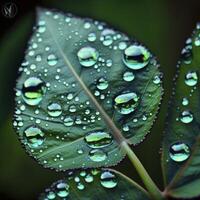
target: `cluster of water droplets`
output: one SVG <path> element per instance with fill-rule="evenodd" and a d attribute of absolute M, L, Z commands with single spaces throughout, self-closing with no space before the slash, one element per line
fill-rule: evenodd
<path fill-rule="evenodd" d="M 184 49 L 182 51 L 182 62 L 187 66 L 182 66 L 189 69 L 187 71 L 185 74 L 184 78 L 184 82 L 185 86 L 189 91 L 188 95 L 183 97 L 181 101 L 181 105 L 183 109 L 180 111 L 180 109 L 178 106 L 178 110 L 180 113 L 178 118 L 176 119 L 181 123 L 187 126 L 187 125 L 192 123 L 193 122 L 195 117 L 193 113 L 190 108 L 190 98 L 192 98 L 193 94 L 197 88 L 197 85 L 199 81 L 199 75 L 198 71 L 194 70 L 190 66 L 191 63 L 191 66 L 194 59 L 193 52 L 193 48 L 198 48 L 200 45 L 200 36 L 199 32 L 200 28 L 199 24 L 197 24 L 197 34 L 195 31 L 193 37 L 186 40 L 186 45 Z M 169 155 L 172 160 L 176 162 L 183 162 L 187 160 L 190 156 L 191 152 L 190 146 L 182 141 L 178 141 L 173 144 L 170 147 L 169 151 Z"/>
<path fill-rule="evenodd" d="M 89 184 L 95 181 L 96 187 L 102 187 L 105 189 L 115 189 L 118 184 L 118 182 L 117 177 L 113 171 L 107 170 L 103 170 L 91 169 L 93 170 L 82 171 L 79 173 L 74 174 L 73 172 L 69 172 L 67 180 L 61 180 L 55 183 L 48 189 L 47 188 L 44 195 L 43 193 L 40 199 L 43 200 L 50 200 L 59 198 L 61 199 L 65 199 L 71 196 L 73 196 L 75 190 L 77 189 L 77 193 L 79 190 L 79 192 L 87 190 L 88 189 L 86 188 L 91 186 Z M 74 184 L 76 188 L 71 188 L 74 187 Z M 72 194 L 70 193 L 73 192 Z"/>

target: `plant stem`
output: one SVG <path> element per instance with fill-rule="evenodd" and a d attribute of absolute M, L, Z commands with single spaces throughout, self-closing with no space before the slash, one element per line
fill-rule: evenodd
<path fill-rule="evenodd" d="M 127 143 L 128 142 L 124 141 L 121 144 L 122 150 L 124 150 L 137 171 L 143 182 L 151 196 L 154 200 L 161 200 L 165 199 L 161 192 L 151 178 L 138 158 Z"/>

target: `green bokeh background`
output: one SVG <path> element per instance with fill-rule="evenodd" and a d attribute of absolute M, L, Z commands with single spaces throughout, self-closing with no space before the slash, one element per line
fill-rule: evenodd
<path fill-rule="evenodd" d="M 26 154 L 12 128 L 12 117 L 14 106 L 14 87 L 19 65 L 23 58 L 23 54 L 27 40 L 31 32 L 31 28 L 34 22 L 34 14 L 36 6 L 42 6 L 56 8 L 82 16 L 90 17 L 96 19 L 107 22 L 114 27 L 136 38 L 148 46 L 157 57 L 161 64 L 161 69 L 164 74 L 164 85 L 165 93 L 158 118 L 151 132 L 143 143 L 133 148 L 151 176 L 160 187 L 163 188 L 162 177 L 160 163 L 160 151 L 162 135 L 162 131 L 164 127 L 164 122 L 167 110 L 167 104 L 172 86 L 172 79 L 174 75 L 176 63 L 179 58 L 181 49 L 184 45 L 185 40 L 191 33 L 197 21 L 200 21 L 200 0 L 133 0 L 59 0 L 27 1 L 14 1 L 19 9 L 16 17 L 8 19 L 1 14 L 0 25 L 1 23 L 0 34 L 0 199 L 7 200 L 28 200 L 37 199 L 38 194 L 47 186 L 64 175 L 63 173 L 57 173 L 41 167 L 31 158 Z M 126 174 L 140 183 L 141 182 L 129 161 L 125 159 L 115 168 Z M 1 1 L 0 6 L 2 7 L 6 1 Z"/>

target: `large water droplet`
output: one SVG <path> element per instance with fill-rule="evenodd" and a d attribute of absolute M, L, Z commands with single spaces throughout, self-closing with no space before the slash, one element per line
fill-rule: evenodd
<path fill-rule="evenodd" d="M 47 61 L 50 66 L 55 66 L 57 64 L 58 60 L 58 59 L 54 54 L 50 54 L 47 58 Z"/>
<path fill-rule="evenodd" d="M 92 148 L 100 148 L 110 145 L 112 142 L 112 136 L 109 134 L 103 131 L 94 131 L 96 132 L 91 132 L 86 135 L 84 139 L 88 146 L 90 146 Z"/>
<path fill-rule="evenodd" d="M 185 77 L 185 81 L 186 85 L 191 86 L 195 86 L 197 84 L 198 80 L 198 76 L 196 72 L 188 72 Z"/>
<path fill-rule="evenodd" d="M 101 162 L 105 160 L 106 160 L 107 157 L 106 152 L 105 154 L 102 150 L 98 149 L 94 149 L 89 152 L 89 157 L 92 161 L 97 162 Z"/>
<path fill-rule="evenodd" d="M 128 92 L 130 93 L 125 93 L 117 96 L 114 100 L 115 104 L 114 105 L 117 110 L 122 114 L 129 114 L 134 111 L 136 107 L 138 104 L 139 97 L 138 97 L 136 93 L 132 92 Z"/>
<path fill-rule="evenodd" d="M 69 185 L 65 183 L 58 183 L 56 187 L 56 191 L 58 196 L 62 198 L 67 197 L 69 194 Z"/>
<path fill-rule="evenodd" d="M 62 111 L 61 105 L 57 103 L 50 103 L 48 106 L 48 114 L 53 117 L 57 117 L 61 115 Z"/>
<path fill-rule="evenodd" d="M 40 79 L 35 77 L 30 77 L 24 82 L 22 90 L 23 96 L 24 101 L 29 105 L 34 106 L 34 105 L 38 105 L 41 101 L 46 91 L 45 83 Z"/>
<path fill-rule="evenodd" d="M 90 67 L 94 65 L 97 61 L 99 55 L 98 51 L 94 48 L 92 47 L 84 47 L 80 49 L 77 54 L 80 64 L 85 67 Z"/>
<path fill-rule="evenodd" d="M 109 171 L 106 171 L 102 173 L 100 179 L 101 177 L 101 185 L 106 188 L 113 188 L 117 186 L 117 182 L 116 177 L 114 174 Z"/>
<path fill-rule="evenodd" d="M 135 74 L 134 76 L 133 72 L 128 72 L 130 71 L 126 72 L 123 74 L 123 79 L 128 82 L 129 82 L 135 79 Z"/>
<path fill-rule="evenodd" d="M 108 81 L 104 78 L 100 78 L 99 80 L 98 78 L 97 84 L 97 88 L 100 90 L 104 90 L 108 88 Z"/>
<path fill-rule="evenodd" d="M 29 147 L 34 148 L 36 148 L 42 145 L 44 141 L 44 133 L 41 131 L 42 130 L 34 126 L 32 126 L 28 128 L 24 131 L 24 135 L 26 139 L 26 141 Z"/>
<path fill-rule="evenodd" d="M 193 114 L 189 111 L 185 110 L 187 111 L 183 111 L 181 114 L 180 119 L 182 122 L 187 124 L 192 122 L 193 120 Z"/>
<path fill-rule="evenodd" d="M 124 54 L 123 60 L 126 66 L 131 69 L 138 70 L 144 68 L 149 62 L 150 54 L 148 50 L 144 47 L 142 46 L 132 45 L 125 49 Z"/>
<path fill-rule="evenodd" d="M 190 150 L 189 146 L 184 143 L 180 142 L 176 142 L 178 143 L 173 143 L 175 144 L 171 145 L 169 152 L 170 157 L 173 161 L 178 162 L 182 162 L 188 159 L 190 155 Z"/>

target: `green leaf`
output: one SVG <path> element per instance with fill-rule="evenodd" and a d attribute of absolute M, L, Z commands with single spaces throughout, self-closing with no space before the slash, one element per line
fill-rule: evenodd
<path fill-rule="evenodd" d="M 199 104 L 200 98 L 199 86 L 200 52 L 200 36 L 199 23 L 196 29 L 190 38 L 186 41 L 186 45 L 182 52 L 182 58 L 178 65 L 178 73 L 176 77 L 176 85 L 170 105 L 169 110 L 169 115 L 167 119 L 167 125 L 163 145 L 162 163 L 164 176 L 167 187 L 165 191 L 168 196 L 180 198 L 191 198 L 200 195 L 199 184 L 200 186 L 200 144 L 200 108 Z"/>
<path fill-rule="evenodd" d="M 52 184 L 50 188 L 46 189 L 46 191 L 40 196 L 39 200 L 53 199 L 57 199 L 66 198 L 70 200 L 75 200 L 73 199 L 80 200 L 101 200 L 99 199 L 108 200 L 114 200 L 123 199 L 130 200 L 134 199 L 141 200 L 146 200 L 150 199 L 146 191 L 130 179 L 121 173 L 114 170 L 108 169 L 99 170 L 95 169 L 90 170 L 73 173 L 68 173 L 71 174 L 67 176 L 67 178 L 58 181 Z"/>
<path fill-rule="evenodd" d="M 119 144 L 125 140 L 132 144 L 137 144 L 141 142 L 149 131 L 154 121 L 162 94 L 161 77 L 155 57 L 142 44 L 130 39 L 124 34 L 109 27 L 103 23 L 89 19 L 84 19 L 55 11 L 38 9 L 36 24 L 29 42 L 24 61 L 19 69 L 21 73 L 16 86 L 16 108 L 14 125 L 21 141 L 30 154 L 46 167 L 62 170 L 84 167 L 90 167 L 109 166 L 117 164 L 124 156 Z"/>

